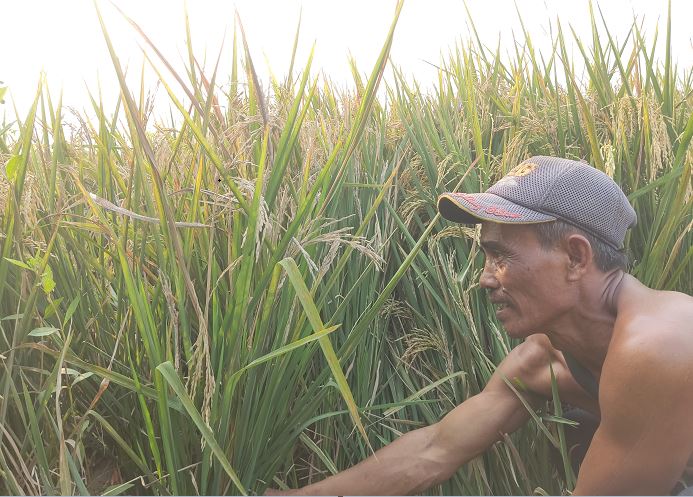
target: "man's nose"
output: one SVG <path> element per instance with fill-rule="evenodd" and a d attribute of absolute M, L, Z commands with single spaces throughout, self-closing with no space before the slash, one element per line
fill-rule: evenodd
<path fill-rule="evenodd" d="M 489 290 L 498 289 L 500 285 L 494 273 L 493 269 L 487 261 L 485 264 L 479 280 L 480 287 Z"/>

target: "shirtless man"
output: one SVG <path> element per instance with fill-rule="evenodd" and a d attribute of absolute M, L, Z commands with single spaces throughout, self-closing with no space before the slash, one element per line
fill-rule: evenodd
<path fill-rule="evenodd" d="M 585 163 L 550 157 L 533 157 L 522 163 L 483 194 L 449 193 L 439 197 L 438 211 L 449 220 L 465 224 L 482 223 L 480 243 L 486 257 L 480 284 L 496 307 L 496 316 L 511 337 L 526 339 L 503 360 L 482 392 L 464 401 L 434 425 L 409 432 L 354 467 L 291 493 L 302 495 L 408 494 L 422 491 L 449 478 L 461 466 L 531 419 L 529 412 L 505 381 L 525 386 L 521 395 L 535 408 L 552 397 L 550 365 L 555 374 L 562 401 L 593 413 L 600 421 L 579 472 L 574 495 L 669 494 L 685 471 L 693 452 L 693 298 L 681 293 L 651 290 L 626 273 L 627 259 L 622 248 L 627 229 L 636 222 L 636 215 L 622 191 L 609 177 Z"/>

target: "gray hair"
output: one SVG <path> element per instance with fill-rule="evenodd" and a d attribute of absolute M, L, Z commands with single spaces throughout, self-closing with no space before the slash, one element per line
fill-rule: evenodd
<path fill-rule="evenodd" d="M 545 249 L 550 249 L 555 247 L 567 236 L 574 234 L 579 234 L 585 237 L 591 245 L 594 257 L 594 261 L 596 265 L 603 273 L 615 269 L 621 269 L 627 272 L 629 264 L 629 259 L 628 255 L 624 249 L 618 250 L 614 248 L 587 232 L 559 219 L 551 222 L 535 224 L 536 233 L 541 246 Z"/>

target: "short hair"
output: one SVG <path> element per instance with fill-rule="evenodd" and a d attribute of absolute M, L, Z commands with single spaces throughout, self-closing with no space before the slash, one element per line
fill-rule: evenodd
<path fill-rule="evenodd" d="M 555 221 L 535 224 L 536 234 L 542 248 L 549 249 L 556 247 L 564 238 L 572 234 L 579 234 L 585 237 L 591 245 L 594 257 L 595 264 L 603 273 L 615 269 L 621 269 L 627 272 L 629 264 L 629 259 L 628 255 L 624 249 L 618 250 L 597 238 L 597 237 L 560 219 Z"/>

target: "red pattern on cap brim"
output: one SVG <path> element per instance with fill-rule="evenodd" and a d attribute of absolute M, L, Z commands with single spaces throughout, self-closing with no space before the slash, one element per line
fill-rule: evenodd
<path fill-rule="evenodd" d="M 485 221 L 489 221 L 504 224 L 537 224 L 556 220 L 556 217 L 531 210 L 491 193 L 471 193 L 452 192 L 442 194 L 438 200 L 438 210 L 443 217 L 451 221 L 464 224 L 475 224 Z"/>

